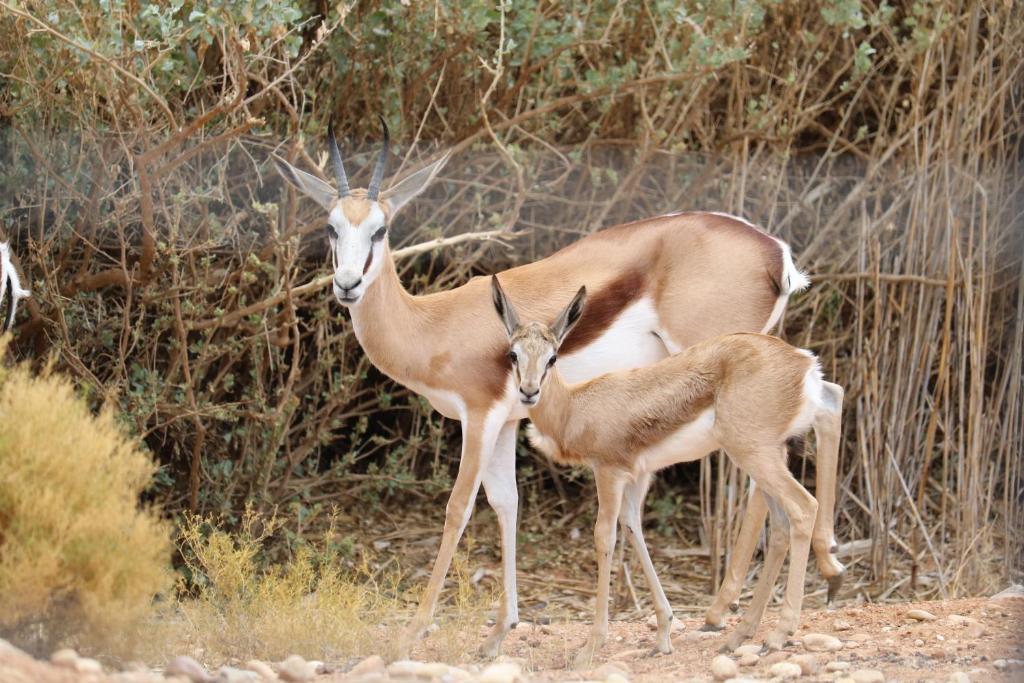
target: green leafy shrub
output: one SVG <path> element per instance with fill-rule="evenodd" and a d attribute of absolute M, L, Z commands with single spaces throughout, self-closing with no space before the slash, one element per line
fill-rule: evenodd
<path fill-rule="evenodd" d="M 81 644 L 124 635 L 130 626 L 149 613 L 154 596 L 171 586 L 169 526 L 151 509 L 139 507 L 139 496 L 152 479 L 155 467 L 149 456 L 123 434 L 108 410 L 93 416 L 68 379 L 47 370 L 37 376 L 24 364 L 7 370 L 0 365 L 0 634 L 38 648 L 72 636 Z M 0 340 L 0 359 L 4 354 L 6 340 Z"/>

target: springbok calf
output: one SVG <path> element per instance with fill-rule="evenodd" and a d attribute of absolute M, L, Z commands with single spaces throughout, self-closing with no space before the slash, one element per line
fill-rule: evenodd
<path fill-rule="evenodd" d="M 332 127 L 328 132 L 328 149 L 338 189 L 275 156 L 276 167 L 287 181 L 327 211 L 326 230 L 334 266 L 333 291 L 337 300 L 349 309 L 355 335 L 374 365 L 394 380 L 425 397 L 444 416 L 461 421 L 463 440 L 458 473 L 447 505 L 443 535 L 430 578 L 409 630 L 407 643 L 429 625 L 449 567 L 481 484 L 498 517 L 502 552 L 503 596 L 495 626 L 481 648 L 484 655 L 495 656 L 506 633 L 518 622 L 515 564 L 518 500 L 515 473 L 516 426 L 525 415 L 506 356 L 507 337 L 493 315 L 488 281 L 480 277 L 449 291 L 413 297 L 402 286 L 388 244 L 388 227 L 404 206 L 427 187 L 447 161 L 447 155 L 381 192 L 388 137 L 385 125 L 383 147 L 367 190 L 350 189 Z M 573 291 L 569 283 L 584 283 L 593 294 L 590 306 L 562 348 L 562 372 L 569 381 L 581 381 L 611 371 L 648 365 L 702 340 L 735 331 L 767 331 L 779 321 L 790 294 L 806 286 L 808 280 L 794 267 L 788 246 L 743 220 L 716 213 L 679 213 L 599 230 L 545 259 L 501 273 L 505 286 L 519 299 L 532 319 L 551 320 Z M 743 525 L 725 583 L 707 617 L 709 627 L 721 627 L 725 608 L 736 599 L 764 521 L 751 514 Z M 833 544 L 832 504 L 824 502 L 815 529 L 814 547 L 822 573 L 835 585 L 843 569 L 828 553 Z M 643 547 L 640 512 L 650 478 L 644 474 L 628 484 L 624 520 Z M 836 464 L 818 460 L 818 490 L 833 490 Z M 646 574 L 654 571 L 644 551 L 639 555 Z M 671 620 L 671 613 L 659 613 L 659 620 Z"/>
<path fill-rule="evenodd" d="M 720 448 L 753 479 L 758 496 L 771 512 L 771 533 L 765 564 L 751 604 L 725 648 L 733 650 L 757 629 L 788 547 L 790 552 L 788 580 L 779 623 L 765 641 L 765 650 L 779 650 L 799 624 L 806 566 L 819 503 L 792 475 L 787 466 L 786 439 L 806 433 L 813 426 L 819 434 L 829 435 L 818 447 L 830 449 L 828 461 L 837 459 L 843 389 L 823 380 L 818 362 L 814 355 L 767 335 L 740 333 L 700 342 L 653 365 L 603 375 L 580 384 L 566 385 L 556 365 L 557 353 L 583 315 L 586 287 L 582 287 L 550 327 L 537 321 L 523 324 L 496 277 L 492 278 L 493 302 L 509 336 L 508 356 L 522 404 L 529 407 L 529 440 L 539 450 L 560 464 L 588 464 L 594 473 L 599 505 L 594 534 L 598 565 L 596 608 L 591 635 L 577 657 L 576 666 L 586 666 L 607 637 L 610 569 L 616 529 L 627 483 L 672 464 L 700 459 Z M 668 621 L 659 624 L 658 650 L 671 652 Z M 653 570 L 646 577 L 659 602 L 664 596 Z"/>
<path fill-rule="evenodd" d="M 11 260 L 8 242 L 0 242 L 0 308 L 2 306 L 8 291 L 10 292 L 7 309 L 0 320 L 0 333 L 10 330 L 13 326 L 17 305 L 20 299 L 30 296 L 30 292 L 22 288 L 19 275 Z"/>

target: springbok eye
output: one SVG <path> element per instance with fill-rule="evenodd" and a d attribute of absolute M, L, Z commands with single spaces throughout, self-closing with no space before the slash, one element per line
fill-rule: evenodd
<path fill-rule="evenodd" d="M 377 242 L 381 241 L 385 237 L 386 233 L 386 227 L 381 227 L 371 237 L 372 241 Z"/>
<path fill-rule="evenodd" d="M 513 365 L 517 365 L 518 364 L 518 360 L 517 355 L 515 351 L 509 351 L 508 356 L 509 359 Z"/>
<path fill-rule="evenodd" d="M 555 363 L 557 359 L 557 355 L 552 355 L 549 359 L 547 363 L 547 367 L 552 367 Z"/>
<path fill-rule="evenodd" d="M 337 239 L 337 232 L 333 225 L 329 223 L 325 225 L 326 231 L 329 239 Z"/>

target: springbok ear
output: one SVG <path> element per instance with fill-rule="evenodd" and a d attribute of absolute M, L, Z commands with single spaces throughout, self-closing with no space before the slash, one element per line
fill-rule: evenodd
<path fill-rule="evenodd" d="M 310 174 L 296 168 L 277 155 L 271 155 L 279 173 L 294 187 L 311 198 L 328 211 L 332 209 L 338 197 L 337 191 L 326 182 Z"/>
<path fill-rule="evenodd" d="M 560 346 L 581 317 L 583 312 L 586 296 L 586 290 L 585 286 L 581 286 L 577 293 L 569 304 L 559 315 L 552 327 L 552 331 L 556 339 L 558 345 Z"/>
<path fill-rule="evenodd" d="M 495 308 L 504 325 L 510 337 L 519 326 L 519 321 L 517 313 L 501 287 L 496 275 L 492 277 L 492 297 Z"/>
<path fill-rule="evenodd" d="M 410 175 L 387 190 L 381 193 L 381 199 L 388 202 L 392 217 L 398 213 L 408 202 L 422 192 L 434 179 L 446 164 L 450 157 L 450 151 L 431 164 Z"/>

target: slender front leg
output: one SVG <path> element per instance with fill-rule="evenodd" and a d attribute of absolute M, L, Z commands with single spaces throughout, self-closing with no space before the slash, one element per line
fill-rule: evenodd
<path fill-rule="evenodd" d="M 670 637 L 671 629 L 672 611 L 654 567 L 647 548 L 642 528 L 642 513 L 643 503 L 652 477 L 648 472 L 637 476 L 636 480 L 625 484 L 622 499 L 622 508 L 620 514 L 620 521 L 638 557 L 653 597 L 658 625 L 656 651 L 666 654 L 673 652 Z"/>
<path fill-rule="evenodd" d="M 598 495 L 598 512 L 594 531 L 595 545 L 598 567 L 598 578 L 596 595 L 595 616 L 590 638 L 577 655 L 574 664 L 575 668 L 580 669 L 590 666 L 594 654 L 605 642 L 608 630 L 610 577 L 613 551 L 615 547 L 617 520 L 621 505 L 626 477 L 623 473 L 612 470 L 595 470 L 595 478 Z"/>
<path fill-rule="evenodd" d="M 745 514 L 723 582 L 712 604 L 706 613 L 703 631 L 718 631 L 724 627 L 726 609 L 736 602 L 742 589 L 747 572 L 768 512 L 767 501 L 752 481 L 751 492 Z"/>
<path fill-rule="evenodd" d="M 503 593 L 496 622 L 491 632 L 481 647 L 481 654 L 489 659 L 496 656 L 506 635 L 518 622 L 516 567 L 516 549 L 518 498 L 515 468 L 517 421 L 506 422 L 499 433 L 490 462 L 483 475 L 483 484 L 489 503 L 497 515 L 501 537 Z"/>
<path fill-rule="evenodd" d="M 487 466 L 495 441 L 497 432 L 504 420 L 495 425 L 486 419 L 470 417 L 462 423 L 462 453 L 457 477 L 447 504 L 445 522 L 440 546 L 426 590 L 421 598 L 418 610 L 406 633 L 403 654 L 407 655 L 414 641 L 420 637 L 432 619 L 446 575 L 451 563 L 458 543 L 471 514 L 474 501 L 480 485 L 483 468 Z"/>

